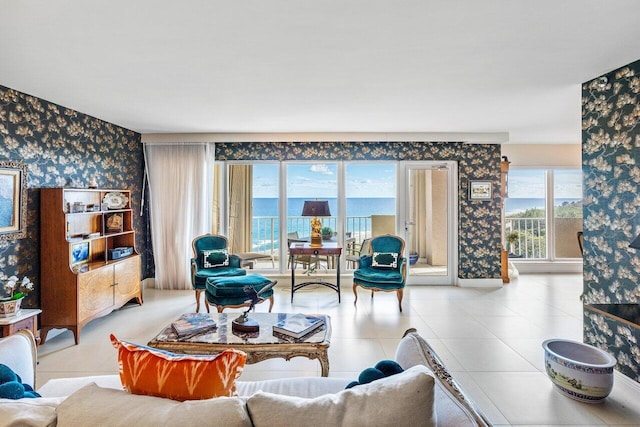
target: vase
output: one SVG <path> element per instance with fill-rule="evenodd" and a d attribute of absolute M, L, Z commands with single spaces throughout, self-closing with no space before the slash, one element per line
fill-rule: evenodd
<path fill-rule="evenodd" d="M 552 382 L 562 394 L 579 401 L 586 402 L 600 402 L 611 392 L 614 378 L 613 370 L 616 364 L 616 359 L 605 351 L 581 342 L 559 339 L 550 339 L 543 342 L 543 347 L 545 354 L 545 369 Z"/>
<path fill-rule="evenodd" d="M 417 262 L 419 258 L 419 257 L 418 253 L 410 253 L 409 256 L 409 261 L 410 265 L 415 265 Z"/>
<path fill-rule="evenodd" d="M 21 302 L 23 298 L 11 300 L 6 300 L 0 301 L 0 318 L 4 318 L 16 316 L 20 310 Z"/>

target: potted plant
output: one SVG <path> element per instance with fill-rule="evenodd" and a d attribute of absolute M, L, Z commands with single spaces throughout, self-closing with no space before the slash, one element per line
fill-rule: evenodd
<path fill-rule="evenodd" d="M 26 277 L 24 277 L 21 282 L 15 275 L 7 278 L 0 278 L 0 284 L 2 285 L 0 299 L 0 317 L 9 317 L 14 316 L 19 312 L 22 299 L 27 296 L 30 291 L 33 290 L 33 283 Z"/>
<path fill-rule="evenodd" d="M 510 255 L 510 257 L 514 257 L 515 256 L 514 251 L 514 246 L 520 239 L 520 233 L 517 231 L 513 231 L 506 234 L 505 239 L 507 241 Z"/>
<path fill-rule="evenodd" d="M 330 240 L 332 236 L 333 232 L 331 228 L 332 227 L 324 226 L 326 227 L 322 227 L 321 231 L 322 239 L 325 240 Z"/>

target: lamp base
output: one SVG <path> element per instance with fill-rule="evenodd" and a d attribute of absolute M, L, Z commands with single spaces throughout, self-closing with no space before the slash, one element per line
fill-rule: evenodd
<path fill-rule="evenodd" d="M 322 247 L 322 237 L 320 234 L 314 235 L 316 234 L 312 234 L 311 238 L 310 247 Z"/>

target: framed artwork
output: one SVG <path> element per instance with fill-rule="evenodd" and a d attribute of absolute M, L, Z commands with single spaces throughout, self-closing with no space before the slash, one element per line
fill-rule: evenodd
<path fill-rule="evenodd" d="M 4 160 L 0 160 L 0 240 L 13 240 L 26 237 L 27 187 L 26 188 L 27 172 L 27 165 L 17 161 Z"/>
<path fill-rule="evenodd" d="M 72 267 L 76 267 L 80 265 L 85 264 L 89 261 L 90 249 L 90 241 L 79 241 L 81 242 L 72 243 L 70 246 L 70 263 Z"/>
<path fill-rule="evenodd" d="M 469 200 L 492 200 L 492 181 L 469 181 Z"/>
<path fill-rule="evenodd" d="M 123 213 L 113 213 L 105 215 L 105 225 L 107 233 L 119 233 L 123 231 L 123 227 L 124 221 Z"/>

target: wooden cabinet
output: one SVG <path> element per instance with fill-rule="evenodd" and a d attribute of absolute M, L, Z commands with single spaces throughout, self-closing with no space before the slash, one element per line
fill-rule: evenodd
<path fill-rule="evenodd" d="M 135 248 L 135 232 L 132 225 L 131 194 L 129 190 L 48 188 L 41 190 L 41 321 L 42 343 L 46 340 L 48 330 L 56 328 L 71 329 L 78 344 L 81 328 L 91 320 L 103 316 L 135 299 L 138 304 L 142 304 L 140 273 L 140 257 Z M 127 254 L 119 259 L 113 252 L 119 252 Z"/>
<path fill-rule="evenodd" d="M 501 207 L 502 225 L 504 231 L 504 213 L 505 199 L 508 195 L 508 174 L 510 162 L 508 160 L 505 155 L 501 164 L 501 193 L 502 203 Z M 510 281 L 508 270 L 508 253 L 503 243 L 501 250 L 501 276 L 504 283 L 509 283 Z"/>

